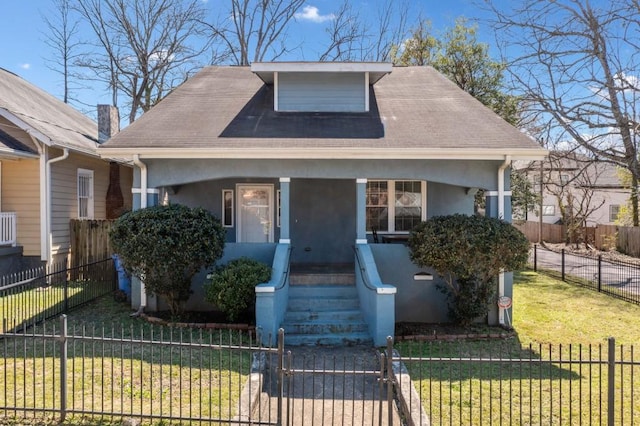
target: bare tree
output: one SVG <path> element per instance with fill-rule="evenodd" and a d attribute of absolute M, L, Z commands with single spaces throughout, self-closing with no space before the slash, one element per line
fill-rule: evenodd
<path fill-rule="evenodd" d="M 587 223 L 588 218 L 605 204 L 606 200 L 603 196 L 597 194 L 598 181 L 604 172 L 604 164 L 584 155 L 571 151 L 554 151 L 550 154 L 545 166 L 546 171 L 543 175 L 543 183 L 545 190 L 556 200 L 562 221 L 566 228 L 567 240 L 571 244 L 587 243 L 583 230 Z"/>
<path fill-rule="evenodd" d="M 370 45 L 369 51 L 366 56 L 366 59 L 376 61 L 387 62 L 392 61 L 396 47 L 401 45 L 407 37 L 408 29 L 409 3 L 406 1 L 389 1 L 384 3 L 378 9 L 376 22 L 378 26 L 371 26 L 375 29 L 372 37 L 373 41 Z"/>
<path fill-rule="evenodd" d="M 235 65 L 246 66 L 253 62 L 268 60 L 275 60 L 294 48 L 286 44 L 286 29 L 296 13 L 306 1 L 302 0 L 227 0 L 230 5 L 229 9 L 223 11 L 216 24 L 206 24 L 214 37 L 221 39 Z"/>
<path fill-rule="evenodd" d="M 610 162 L 629 170 L 632 177 L 631 200 L 634 227 L 638 225 L 638 180 L 640 176 L 638 157 L 638 132 L 640 124 L 636 111 L 640 92 L 636 83 L 639 66 L 638 56 L 640 43 L 640 8 L 638 0 L 620 0 L 594 3 L 587 0 L 566 0 L 550 2 L 524 0 L 506 5 L 504 10 L 486 0 L 495 17 L 493 23 L 507 55 L 512 57 L 507 68 L 515 88 L 521 91 L 531 114 L 540 116 L 542 121 L 549 122 L 557 139 L 570 139 L 577 145 L 592 152 L 596 159 Z"/>
<path fill-rule="evenodd" d="M 50 59 L 46 60 L 47 66 L 53 71 L 61 75 L 63 80 L 63 102 L 69 103 L 73 94 L 73 89 L 71 85 L 73 62 L 79 57 L 79 53 L 80 42 L 78 38 L 79 26 L 79 21 L 73 17 L 71 6 L 71 0 L 53 0 L 53 13 L 49 14 L 43 14 L 42 17 L 46 28 L 45 35 L 45 44 L 51 48 L 53 53 Z"/>
<path fill-rule="evenodd" d="M 324 52 L 319 57 L 319 61 L 350 61 L 359 59 L 362 55 L 362 45 L 366 32 L 364 25 L 357 13 L 353 10 L 351 5 L 348 1 L 344 1 L 331 20 L 329 26 L 325 29 L 330 41 Z"/>
<path fill-rule="evenodd" d="M 175 87 L 186 79 L 197 67 L 202 54 L 208 49 L 209 40 L 203 36 L 203 25 L 204 11 L 199 0 L 76 0 L 76 9 L 92 29 L 96 39 L 94 44 L 98 49 L 87 54 L 78 64 L 88 70 L 94 78 L 104 82 L 111 88 L 113 101 L 117 106 L 119 93 L 126 97 L 129 108 L 129 122 L 133 122 L 140 113 L 147 111 Z"/>

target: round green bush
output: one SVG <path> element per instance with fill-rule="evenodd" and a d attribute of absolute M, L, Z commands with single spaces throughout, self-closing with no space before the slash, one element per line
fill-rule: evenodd
<path fill-rule="evenodd" d="M 225 231 L 217 218 L 203 208 L 191 208 L 177 203 L 166 206 L 160 205 L 132 211 L 123 215 L 115 221 L 110 231 L 110 238 L 112 246 L 127 270 L 144 282 L 147 291 L 162 297 L 166 300 L 174 316 L 179 317 L 182 312 L 184 303 L 191 295 L 191 282 L 194 275 L 203 268 L 209 267 L 222 256 L 225 242 Z"/>
<path fill-rule="evenodd" d="M 243 257 L 217 267 L 214 272 L 207 276 L 207 280 L 204 285 L 205 293 L 205 299 L 209 302 L 215 304 L 227 317 L 231 321 L 235 321 L 242 317 L 253 314 L 255 309 L 255 286 L 269 281 L 271 276 L 271 268 L 265 264 L 249 258 Z"/>
<path fill-rule="evenodd" d="M 408 244 L 412 261 L 422 267 L 431 267 L 443 278 L 446 284 L 442 289 L 448 297 L 450 318 L 459 324 L 467 325 L 488 312 L 491 303 L 495 302 L 498 276 L 501 271 L 514 271 L 524 268 L 528 259 L 529 243 L 524 235 L 510 224 L 499 219 L 480 216 L 457 215 L 434 217 L 417 225 L 411 233 Z"/>

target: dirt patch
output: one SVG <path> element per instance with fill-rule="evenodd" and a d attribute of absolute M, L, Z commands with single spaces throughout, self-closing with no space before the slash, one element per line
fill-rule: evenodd
<path fill-rule="evenodd" d="M 411 322 L 396 323 L 395 330 L 396 340 L 454 340 L 477 339 L 493 339 L 506 338 L 515 336 L 515 332 L 511 329 L 498 326 L 492 326 L 477 324 L 467 327 L 462 327 L 451 324 L 417 323 Z"/>

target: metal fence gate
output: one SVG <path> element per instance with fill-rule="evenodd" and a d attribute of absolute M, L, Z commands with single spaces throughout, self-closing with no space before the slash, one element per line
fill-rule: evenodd
<path fill-rule="evenodd" d="M 276 417 L 283 425 L 395 425 L 401 424 L 395 405 L 393 395 L 394 390 L 391 378 L 391 357 L 387 357 L 386 353 L 370 347 L 347 346 L 318 349 L 317 347 L 298 347 L 294 350 L 284 351 L 284 334 L 281 329 L 279 336 L 278 355 L 276 369 L 278 379 L 275 391 L 277 398 Z"/>

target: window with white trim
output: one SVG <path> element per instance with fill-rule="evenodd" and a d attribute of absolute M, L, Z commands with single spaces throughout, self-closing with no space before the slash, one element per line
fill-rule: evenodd
<path fill-rule="evenodd" d="M 554 216 L 555 214 L 555 205 L 543 205 L 543 209 L 542 210 L 543 216 Z"/>
<path fill-rule="evenodd" d="M 375 230 L 379 232 L 398 233 L 408 232 L 420 222 L 426 219 L 426 182 L 422 181 L 395 180 L 368 180 L 366 194 L 366 225 L 368 231 Z"/>
<path fill-rule="evenodd" d="M 618 218 L 620 211 L 620 205 L 613 204 L 609 206 L 609 222 L 614 222 L 618 220 Z"/>
<path fill-rule="evenodd" d="M 222 223 L 224 227 L 234 227 L 234 195 L 233 190 L 227 189 L 222 189 Z"/>
<path fill-rule="evenodd" d="M 79 169 L 77 171 L 77 182 L 78 216 L 79 219 L 94 219 L 94 174 L 93 170 Z"/>

